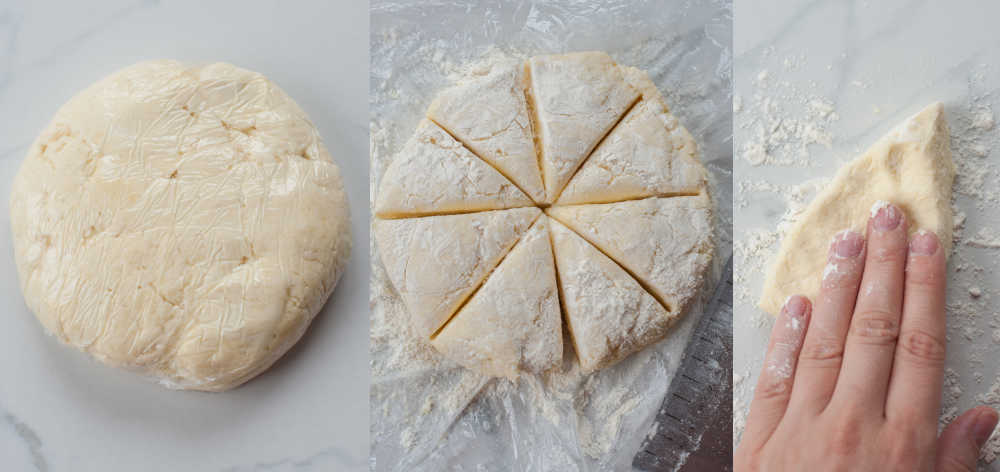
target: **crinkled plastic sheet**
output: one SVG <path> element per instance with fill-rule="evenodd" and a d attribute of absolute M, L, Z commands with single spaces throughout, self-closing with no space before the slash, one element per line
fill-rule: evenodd
<path fill-rule="evenodd" d="M 448 74 L 495 48 L 516 56 L 587 50 L 607 50 L 620 64 L 644 68 L 662 90 L 672 110 L 695 137 L 711 174 L 712 191 L 717 208 L 717 251 L 711 286 L 731 252 L 732 202 L 731 67 L 732 7 L 729 1 L 599 1 L 595 2 L 489 1 L 377 1 L 372 1 L 370 102 L 372 142 L 371 188 L 373 197 L 386 166 L 414 129 L 436 92 L 451 82 Z M 704 304 L 695 307 L 672 331 L 666 340 L 590 377 L 578 375 L 568 342 L 563 373 L 542 377 L 526 376 L 516 385 L 501 379 L 492 380 L 440 359 L 432 349 L 418 344 L 398 318 L 406 315 L 385 274 L 373 244 L 372 314 L 371 469 L 381 470 L 630 470 L 632 458 L 647 435 Z"/>

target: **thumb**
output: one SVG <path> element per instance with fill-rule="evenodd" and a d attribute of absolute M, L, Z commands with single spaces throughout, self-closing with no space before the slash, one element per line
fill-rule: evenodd
<path fill-rule="evenodd" d="M 998 413 L 988 406 L 980 406 L 967 411 L 953 421 L 946 427 L 938 441 L 938 452 L 935 469 L 939 472 L 975 472 L 980 450 L 985 443 L 990 437 L 998 421 Z"/>

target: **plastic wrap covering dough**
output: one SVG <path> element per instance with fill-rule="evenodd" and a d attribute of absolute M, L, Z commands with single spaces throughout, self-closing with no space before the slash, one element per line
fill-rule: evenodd
<path fill-rule="evenodd" d="M 953 226 L 951 198 L 955 169 L 950 148 L 950 138 L 941 103 L 935 103 L 903 122 L 864 153 L 840 169 L 833 181 L 808 207 L 785 238 L 765 282 L 759 307 L 776 316 L 786 298 L 798 294 L 814 299 L 818 296 L 827 261 L 830 241 L 840 230 L 851 229 L 864 234 L 868 220 L 879 202 L 890 202 L 900 207 L 907 217 L 910 233 L 923 229 L 937 234 L 947 254 L 951 251 Z"/>
<path fill-rule="evenodd" d="M 692 5 L 657 2 L 605 2 L 564 4 L 549 2 L 381 2 L 372 4 L 372 202 L 376 210 L 372 292 L 371 466 L 375 470 L 618 470 L 629 465 L 653 419 L 700 312 L 701 288 L 712 285 L 720 263 L 729 255 L 731 208 L 731 104 L 729 70 L 729 5 Z M 421 263 L 399 263 L 400 253 L 385 253 L 377 231 L 386 223 L 482 214 L 476 210 L 434 211 L 417 217 L 377 213 L 393 191 L 390 177 L 420 121 L 428 118 L 531 198 L 533 205 L 555 216 L 557 208 L 573 208 L 558 200 L 560 192 L 576 187 L 567 201 L 585 207 L 607 204 L 620 213 L 624 245 L 601 247 L 595 238 L 543 214 L 489 270 L 444 291 L 464 300 L 443 313 L 444 326 L 430 335 L 410 319 L 414 313 L 392 267 L 441 277 L 458 264 L 421 256 Z M 556 305 L 573 295 L 581 333 L 589 329 L 587 364 L 582 365 L 564 313 L 552 325 L 553 296 Z M 699 199 L 709 206 L 693 205 L 693 215 L 661 210 L 658 200 Z M 690 245 L 643 246 L 651 231 L 683 239 L 695 233 Z M 672 256 L 630 268 L 627 258 L 664 250 Z M 669 302 L 653 290 L 655 284 L 671 285 L 682 278 L 685 283 L 663 292 L 680 297 Z M 609 50 L 612 58 L 597 54 L 562 55 L 562 51 Z M 656 267 L 664 261 L 683 266 L 675 275 Z M 455 242 L 454 252 L 481 246 Z M 708 193 L 723 203 L 713 212 Z M 573 286 L 561 278 L 564 270 L 574 278 Z M 602 329 L 619 324 L 617 333 Z M 548 139 L 558 128 L 561 138 Z"/>
<path fill-rule="evenodd" d="M 277 86 L 259 74 L 222 63 L 194 66 L 172 61 L 145 62 L 121 70 L 81 92 L 61 108 L 30 149 L 13 184 L 10 207 L 16 259 L 25 301 L 50 334 L 108 364 L 135 370 L 173 388 L 221 391 L 240 385 L 268 368 L 300 338 L 337 284 L 350 250 L 348 206 L 338 169 L 305 113 Z"/>

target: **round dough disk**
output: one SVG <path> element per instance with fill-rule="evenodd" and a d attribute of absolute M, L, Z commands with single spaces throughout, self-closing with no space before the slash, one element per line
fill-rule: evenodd
<path fill-rule="evenodd" d="M 140 63 L 117 72 L 86 89 L 65 104 L 33 144 L 13 184 L 10 206 L 16 260 L 25 301 L 50 334 L 106 363 L 151 376 L 170 388 L 221 391 L 240 385 L 267 369 L 300 338 L 337 284 L 350 252 L 349 211 L 339 171 L 306 114 L 277 86 L 262 75 L 223 63 L 192 67 L 172 60 Z"/>
<path fill-rule="evenodd" d="M 516 380 L 523 372 L 538 374 L 562 367 L 563 344 L 573 344 L 582 373 L 608 367 L 668 335 L 670 327 L 688 311 L 705 283 L 714 252 L 713 207 L 694 139 L 670 112 L 659 91 L 644 71 L 617 65 L 607 53 L 593 51 L 529 58 L 526 62 L 498 60 L 440 93 L 430 106 L 425 119 L 383 174 L 375 204 L 374 237 L 387 275 L 408 310 L 413 331 L 453 362 L 486 375 Z M 563 340 L 563 322 L 570 337 Z"/>

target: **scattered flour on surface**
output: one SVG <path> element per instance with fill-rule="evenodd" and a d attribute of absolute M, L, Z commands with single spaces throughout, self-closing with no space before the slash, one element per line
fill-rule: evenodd
<path fill-rule="evenodd" d="M 945 426 L 956 418 L 958 413 L 958 404 L 963 394 L 963 390 L 960 384 L 959 374 L 953 368 L 946 368 L 944 376 L 942 395 L 942 412 L 939 418 L 939 433 Z"/>
<path fill-rule="evenodd" d="M 740 303 L 754 304 L 755 300 L 751 291 L 751 281 L 760 271 L 760 265 L 770 258 L 772 253 L 776 249 L 776 245 L 779 239 L 779 234 L 773 231 L 757 230 L 750 230 L 745 232 L 744 238 L 734 242 L 734 298 Z"/>
<path fill-rule="evenodd" d="M 994 161 L 1000 138 L 996 131 L 994 70 L 983 64 L 970 70 L 966 102 L 950 100 L 946 106 L 957 173 L 954 189 L 954 243 L 949 262 L 949 281 L 947 311 L 948 367 L 945 374 L 940 424 L 942 428 L 975 400 L 1000 408 L 1000 372 L 995 361 L 1000 351 L 1000 316 L 992 300 L 1000 286 L 995 282 L 1000 264 L 1000 216 L 995 209 L 1000 207 L 1000 169 Z M 789 185 L 786 176 L 799 174 L 786 169 L 829 167 L 827 163 L 817 161 L 809 152 L 817 146 L 830 147 L 836 140 L 829 131 L 840 118 L 835 101 L 819 96 L 811 83 L 790 84 L 782 79 L 782 71 L 802 66 L 795 58 L 778 63 L 787 67 L 775 67 L 773 46 L 761 51 L 759 63 L 770 65 L 751 75 L 748 92 L 743 90 L 734 118 L 738 159 L 757 169 L 741 174 L 735 181 L 734 205 L 758 220 L 762 216 L 774 225 L 765 228 L 738 226 L 734 248 L 737 261 L 734 298 L 737 315 L 750 317 L 746 322 L 754 331 L 733 335 L 767 339 L 771 318 L 756 308 L 759 287 L 771 260 L 790 224 L 826 183 Z M 737 365 L 741 375 L 734 375 L 734 444 L 738 443 L 744 429 L 756 371 L 763 366 L 762 353 L 737 353 L 737 358 L 748 358 Z M 1000 429 L 984 447 L 981 458 L 988 463 L 1000 456 Z M 862 88 L 882 86 L 877 82 L 855 81 L 847 83 Z M 872 109 L 876 114 L 891 110 L 883 105 Z M 976 395 L 992 378 L 996 378 L 986 392 Z M 871 143 L 858 142 L 857 152 Z M 784 214 L 776 204 L 784 204 Z"/>
<path fill-rule="evenodd" d="M 966 245 L 973 247 L 992 249 L 1000 249 L 1000 235 L 993 228 L 984 226 L 973 236 L 965 241 Z"/>
<path fill-rule="evenodd" d="M 995 125 L 994 116 L 991 108 L 987 105 L 981 105 L 981 107 L 973 113 L 973 118 L 971 126 L 979 130 L 986 131 L 992 130 Z"/>
<path fill-rule="evenodd" d="M 804 167 L 811 164 L 810 145 L 819 145 L 832 148 L 832 136 L 827 129 L 833 123 L 840 119 L 831 101 L 808 90 L 804 90 L 787 81 L 773 81 L 769 70 L 760 70 L 752 82 L 755 90 L 747 100 L 740 99 L 739 107 L 733 109 L 741 116 L 736 125 L 749 135 L 737 145 L 737 154 L 753 166 L 770 165 Z M 806 62 L 803 57 L 786 58 L 785 65 L 794 64 L 794 69 Z"/>

